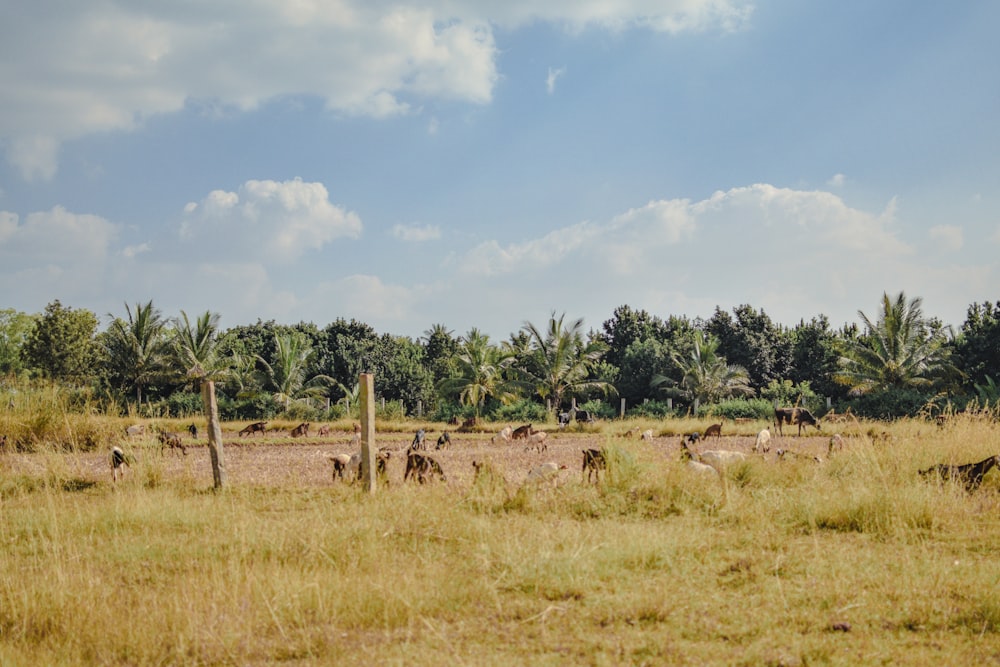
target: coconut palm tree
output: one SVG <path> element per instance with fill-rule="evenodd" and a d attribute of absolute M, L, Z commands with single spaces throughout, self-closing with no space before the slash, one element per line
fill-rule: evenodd
<path fill-rule="evenodd" d="M 844 341 L 838 370 L 833 379 L 859 394 L 898 388 L 929 388 L 940 380 L 957 372 L 950 360 L 948 347 L 949 329 L 937 326 L 922 315 L 922 298 L 916 297 L 908 301 L 902 291 L 893 300 L 884 292 L 878 317 L 874 322 L 859 310 L 859 315 L 866 328 L 866 335 Z"/>
<path fill-rule="evenodd" d="M 606 392 L 614 391 L 610 382 L 590 378 L 591 369 L 601 360 L 608 347 L 604 342 L 597 340 L 585 340 L 583 330 L 583 318 L 578 319 L 568 324 L 564 323 L 565 313 L 557 318 L 553 311 L 546 329 L 542 330 L 528 321 L 521 329 L 528 337 L 527 353 L 518 360 L 518 369 L 523 379 L 544 399 L 551 399 L 555 407 L 560 408 L 564 397 L 569 393 L 596 389 Z"/>
<path fill-rule="evenodd" d="M 202 380 L 208 379 L 217 380 L 226 376 L 232 360 L 221 357 L 218 353 L 218 329 L 219 315 L 206 311 L 192 324 L 186 312 L 182 310 L 181 317 L 174 320 L 175 331 L 173 340 L 176 362 L 183 371 L 186 378 L 192 382 L 197 390 Z"/>
<path fill-rule="evenodd" d="M 273 391 L 274 400 L 284 405 L 286 411 L 292 400 L 324 397 L 325 387 L 334 382 L 333 378 L 321 374 L 306 379 L 306 374 L 313 351 L 308 339 L 298 331 L 284 335 L 275 335 L 275 348 L 274 357 L 270 363 L 258 355 L 257 360 L 263 370 L 264 385 Z"/>
<path fill-rule="evenodd" d="M 691 400 L 706 403 L 716 402 L 734 396 L 752 396 L 755 392 L 751 386 L 748 372 L 741 366 L 728 364 L 724 358 L 718 355 L 719 340 L 711 336 L 707 337 L 700 331 L 695 331 L 691 353 L 683 356 L 676 353 L 671 353 L 671 359 L 682 374 L 678 387 L 682 395 Z M 667 376 L 656 374 L 651 381 L 651 387 L 659 387 L 671 381 Z"/>
<path fill-rule="evenodd" d="M 111 373 L 119 378 L 121 382 L 134 388 L 137 401 L 141 406 L 144 388 L 168 375 L 169 367 L 170 339 L 165 334 L 166 322 L 151 300 L 145 304 L 136 304 L 134 312 L 126 302 L 127 321 L 116 317 L 109 327 L 106 346 Z"/>
<path fill-rule="evenodd" d="M 479 416 L 487 398 L 492 397 L 503 403 L 508 403 L 516 398 L 516 384 L 507 379 L 505 371 L 514 360 L 513 356 L 503 348 L 491 344 L 488 336 L 474 327 L 466 336 L 460 339 L 457 353 L 452 357 L 453 375 L 440 381 L 437 388 L 441 393 L 449 395 L 458 394 L 460 403 L 474 407 L 476 416 Z"/>

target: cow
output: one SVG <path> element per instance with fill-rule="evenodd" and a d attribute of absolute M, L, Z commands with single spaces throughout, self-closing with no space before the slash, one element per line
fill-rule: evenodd
<path fill-rule="evenodd" d="M 805 408 L 794 407 L 792 408 L 775 408 L 775 424 L 779 432 L 779 435 L 783 435 L 782 424 L 794 425 L 798 425 L 798 434 L 801 436 L 803 425 L 811 425 L 820 431 L 820 422 Z"/>
<path fill-rule="evenodd" d="M 304 422 L 292 429 L 290 433 L 291 437 L 308 437 L 309 433 L 310 423 Z"/>
<path fill-rule="evenodd" d="M 558 425 L 560 429 L 564 428 L 568 425 L 571 420 L 571 414 L 568 412 L 559 412 L 557 416 Z"/>
<path fill-rule="evenodd" d="M 593 415 L 589 411 L 585 410 L 581 410 L 577 409 L 574 414 L 574 417 L 577 422 L 590 423 L 594 421 Z"/>
<path fill-rule="evenodd" d="M 239 437 L 249 436 L 255 433 L 259 433 L 264 434 L 266 430 L 266 421 L 258 421 L 260 422 L 255 422 L 248 425 L 238 432 Z"/>

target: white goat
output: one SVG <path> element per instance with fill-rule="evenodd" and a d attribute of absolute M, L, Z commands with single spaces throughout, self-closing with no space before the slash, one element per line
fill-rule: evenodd
<path fill-rule="evenodd" d="M 498 438 L 505 442 L 509 442 L 512 438 L 513 428 L 509 425 L 502 429 L 490 439 L 491 444 L 494 444 Z"/>
<path fill-rule="evenodd" d="M 652 441 L 654 436 L 652 429 L 648 429 L 641 434 L 641 439 L 644 441 Z"/>
<path fill-rule="evenodd" d="M 125 454 L 121 448 L 117 446 L 112 448 L 110 459 L 113 477 L 113 483 L 118 481 L 119 474 L 124 481 L 125 472 L 128 467 L 128 461 Z"/>
<path fill-rule="evenodd" d="M 694 459 L 694 455 L 688 447 L 686 442 L 682 440 L 681 445 L 681 459 L 688 470 L 701 475 L 710 475 L 718 477 L 719 473 L 715 468 L 710 465 L 701 462 Z"/>
<path fill-rule="evenodd" d="M 548 449 L 546 441 L 547 437 L 547 432 L 539 431 L 528 436 L 525 451 L 534 448 L 539 453 Z"/>
<path fill-rule="evenodd" d="M 764 429 L 757 434 L 753 448 L 753 453 L 767 453 L 770 449 L 771 435 L 768 429 Z"/>
<path fill-rule="evenodd" d="M 567 466 L 558 464 L 554 462 L 546 462 L 532 468 L 527 475 L 526 483 L 539 483 L 551 481 L 554 487 L 558 481 L 558 477 L 559 471 L 567 468 Z"/>
<path fill-rule="evenodd" d="M 727 450 L 711 450 L 699 453 L 698 457 L 701 462 L 710 465 L 720 473 L 724 472 L 727 467 L 746 460 L 746 455 L 742 452 Z"/>

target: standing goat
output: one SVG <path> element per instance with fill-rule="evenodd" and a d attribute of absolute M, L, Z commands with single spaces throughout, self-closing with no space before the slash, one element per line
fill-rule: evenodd
<path fill-rule="evenodd" d="M 590 448 L 582 450 L 583 458 L 582 473 L 587 473 L 587 480 L 589 483 L 592 479 L 596 482 L 599 482 L 599 470 L 606 470 L 606 457 L 602 450 Z"/>
<path fill-rule="evenodd" d="M 116 446 L 112 448 L 110 459 L 110 464 L 112 469 L 113 483 L 118 481 L 119 475 L 124 481 L 125 472 L 129 465 L 128 459 L 123 451 L 120 447 Z"/>
<path fill-rule="evenodd" d="M 934 476 L 943 481 L 954 480 L 962 483 L 966 490 L 971 493 L 979 487 L 985 475 L 995 466 L 1000 465 L 1000 455 L 994 455 L 979 462 L 960 465 L 939 464 L 918 472 L 922 477 Z"/>

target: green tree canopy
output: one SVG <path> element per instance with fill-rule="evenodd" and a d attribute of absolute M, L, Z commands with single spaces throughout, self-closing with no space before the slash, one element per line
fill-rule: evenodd
<path fill-rule="evenodd" d="M 23 366 L 21 355 L 22 350 L 34 326 L 38 317 L 11 309 L 0 310 L 0 374 L 17 374 L 22 370 Z"/>
<path fill-rule="evenodd" d="M 478 417 L 489 398 L 493 398 L 506 405 L 517 397 L 516 385 L 508 380 L 503 371 L 515 360 L 510 348 L 504 348 L 491 344 L 489 336 L 474 328 L 460 340 L 457 353 L 453 359 L 453 375 L 439 382 L 438 390 L 447 397 L 457 397 L 462 405 L 473 406 Z"/>
<path fill-rule="evenodd" d="M 99 353 L 95 336 L 98 325 L 98 317 L 90 310 L 66 308 L 56 300 L 48 304 L 24 342 L 22 357 L 25 365 L 49 379 L 75 383 L 84 383 L 94 379 Z"/>

